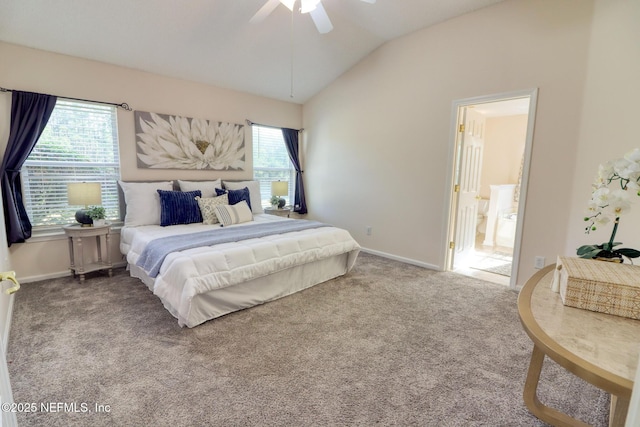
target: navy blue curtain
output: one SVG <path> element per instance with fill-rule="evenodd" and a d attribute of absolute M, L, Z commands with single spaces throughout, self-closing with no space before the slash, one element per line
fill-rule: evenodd
<path fill-rule="evenodd" d="M 8 246 L 14 243 L 23 242 L 31 236 L 32 226 L 23 203 L 22 188 L 20 170 L 39 138 L 55 106 L 57 97 L 49 95 L 17 91 L 12 91 L 12 98 L 10 133 L 6 149 L 0 170 L 1 187 Z"/>
<path fill-rule="evenodd" d="M 303 172 L 301 169 L 299 157 L 299 130 L 286 128 L 282 129 L 285 144 L 291 161 L 296 171 L 296 183 L 294 195 L 294 212 L 301 214 L 307 214 L 307 207 L 305 197 L 303 181 Z"/>

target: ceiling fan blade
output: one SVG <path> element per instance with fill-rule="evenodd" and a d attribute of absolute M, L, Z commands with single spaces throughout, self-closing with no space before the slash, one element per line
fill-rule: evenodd
<path fill-rule="evenodd" d="M 376 2 L 376 0 L 361 0 L 361 1 L 371 4 L 375 4 Z"/>
<path fill-rule="evenodd" d="M 280 0 L 268 0 L 256 13 L 249 21 L 251 23 L 258 23 L 262 21 L 274 11 L 276 7 L 280 4 Z"/>
<path fill-rule="evenodd" d="M 322 4 L 323 3 L 318 3 L 315 9 L 309 12 L 313 20 L 316 27 L 321 34 L 329 33 L 333 28 L 333 26 Z"/>

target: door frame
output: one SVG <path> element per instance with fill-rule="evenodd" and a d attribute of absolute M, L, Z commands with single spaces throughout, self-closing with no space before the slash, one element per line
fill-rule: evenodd
<path fill-rule="evenodd" d="M 444 271 L 450 271 L 453 266 L 453 250 L 450 243 L 455 241 L 457 209 L 457 193 L 453 192 L 456 184 L 456 171 L 460 160 L 457 155 L 458 149 L 458 125 L 460 120 L 459 111 L 468 106 L 492 102 L 506 101 L 512 99 L 529 97 L 529 107 L 522 175 L 520 190 L 520 198 L 517 213 L 518 217 L 513 255 L 513 268 L 510 280 L 510 288 L 516 289 L 521 245 L 521 240 L 526 208 L 528 182 L 535 122 L 538 88 L 522 90 L 455 100 L 454 99 L 452 106 L 448 163 L 448 176 L 446 188 L 445 218 L 446 224 L 442 230 L 446 230 L 446 238 L 444 246 Z"/>
<path fill-rule="evenodd" d="M 14 403 L 12 390 L 6 358 L 15 296 L 12 294 L 19 289 L 19 285 L 15 278 L 15 272 L 10 271 L 11 264 L 6 235 L 3 229 L 0 233 L 0 328 L 0 402 L 4 405 Z M 13 427 L 17 426 L 17 422 L 16 411 L 2 411 L 0 414 L 0 427 Z M 4 223 L 4 210 L 0 210 L 0 223 Z"/>

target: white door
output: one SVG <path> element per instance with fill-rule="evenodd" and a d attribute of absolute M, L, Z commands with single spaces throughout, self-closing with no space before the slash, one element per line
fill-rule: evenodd
<path fill-rule="evenodd" d="M 3 410 L 0 411 L 2 417 L 0 426 L 4 427 L 11 426 L 17 426 L 16 416 L 14 411 L 8 411 L 4 410 L 7 403 L 12 405 L 13 399 L 6 359 L 6 354 L 10 328 L 14 297 L 13 293 L 19 289 L 19 285 L 15 278 L 15 273 L 11 271 L 6 236 L 4 229 L 4 216 L 3 209 L 0 209 L 0 224 L 2 228 L 0 231 L 0 398 Z"/>
<path fill-rule="evenodd" d="M 459 139 L 460 149 L 458 181 L 456 189 L 458 196 L 456 219 L 456 227 L 454 243 L 453 264 L 454 268 L 461 266 L 469 261 L 473 255 L 475 246 L 479 196 L 484 144 L 485 118 L 471 107 L 463 107 L 464 127 L 459 129 Z"/>

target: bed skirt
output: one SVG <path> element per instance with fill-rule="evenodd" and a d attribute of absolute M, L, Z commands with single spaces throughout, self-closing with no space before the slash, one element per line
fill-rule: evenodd
<path fill-rule="evenodd" d="M 223 288 L 216 289 L 196 295 L 192 299 L 187 316 L 183 317 L 178 314 L 176 309 L 161 298 L 166 309 L 177 319 L 180 326 L 194 327 L 204 322 L 232 312 L 251 307 L 281 298 L 343 275 L 349 270 L 349 253 L 344 253 L 331 257 L 311 262 L 279 271 L 273 274 Z M 138 278 L 152 291 L 154 279 L 150 277 L 139 267 L 130 264 L 128 268 L 131 276 Z"/>

